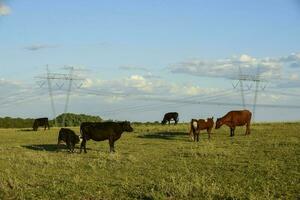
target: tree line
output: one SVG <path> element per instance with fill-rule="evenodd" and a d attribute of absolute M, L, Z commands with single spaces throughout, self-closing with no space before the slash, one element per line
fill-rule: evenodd
<path fill-rule="evenodd" d="M 66 113 L 56 116 L 57 126 L 62 126 L 63 119 L 65 116 L 65 126 L 68 127 L 75 126 L 79 126 L 83 122 L 100 122 L 102 121 L 101 117 L 82 114 Z M 32 128 L 34 120 L 36 119 L 31 118 L 20 118 L 2 117 L 4 118 L 0 118 L 0 128 Z M 50 121 L 49 119 L 50 126 L 55 126 L 55 119 L 51 119 Z"/>

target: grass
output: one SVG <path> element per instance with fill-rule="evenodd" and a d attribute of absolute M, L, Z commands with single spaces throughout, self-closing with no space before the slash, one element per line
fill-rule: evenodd
<path fill-rule="evenodd" d="M 146 125 L 134 125 L 134 133 L 125 133 L 116 144 L 116 153 L 110 155 L 107 141 L 101 142 L 88 141 L 87 145 L 88 149 L 88 154 L 70 153 L 64 148 L 57 152 L 56 147 L 58 129 L 34 132 L 24 130 L 8 129 L 0 129 L 0 199 L 142 199 L 300 199 L 300 189 L 300 123 L 283 123 L 265 124 L 253 124 L 251 136 L 244 136 L 244 128 L 237 128 L 235 138 L 230 138 L 228 128 L 224 127 L 218 130 L 213 130 L 212 140 L 208 141 L 207 134 L 202 134 L 199 143 L 191 142 L 187 136 L 188 124 L 180 124 L 176 126 Z M 79 134 L 79 128 L 73 129 Z"/>

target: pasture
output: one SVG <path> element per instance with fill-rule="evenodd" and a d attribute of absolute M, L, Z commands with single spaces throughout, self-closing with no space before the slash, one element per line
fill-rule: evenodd
<path fill-rule="evenodd" d="M 244 136 L 245 128 L 236 128 L 235 137 L 229 138 L 229 129 L 225 126 L 218 130 L 213 129 L 211 141 L 202 130 L 199 143 L 191 142 L 188 137 L 189 124 L 180 124 L 176 126 L 143 124 L 133 125 L 134 133 L 124 133 L 116 143 L 116 153 L 110 154 L 108 141 L 101 142 L 87 141 L 88 154 L 78 154 L 79 145 L 76 146 L 76 153 L 70 154 L 64 147 L 57 153 L 56 148 L 58 129 L 53 128 L 49 131 L 44 131 L 40 128 L 38 132 L 16 129 L 0 129 L 0 199 L 142 199 L 300 199 L 300 123 L 263 123 L 253 125 L 251 135 Z M 79 128 L 75 126 L 74 130 L 79 134 Z"/>

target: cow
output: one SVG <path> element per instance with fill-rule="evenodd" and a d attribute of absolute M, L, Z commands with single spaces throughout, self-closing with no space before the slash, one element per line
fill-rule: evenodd
<path fill-rule="evenodd" d="M 81 140 L 80 136 L 76 134 L 73 130 L 66 128 L 61 128 L 59 132 L 58 138 L 57 149 L 58 150 L 61 142 L 65 142 L 70 152 L 74 152 L 75 144 L 79 143 Z"/>
<path fill-rule="evenodd" d="M 162 119 L 161 124 L 163 124 L 163 125 L 167 123 L 167 121 L 170 125 L 170 121 L 173 120 L 175 121 L 175 125 L 174 123 L 175 126 L 178 122 L 179 121 L 178 114 L 177 112 L 168 112 L 170 113 L 166 113 L 164 116 L 163 121 Z"/>
<path fill-rule="evenodd" d="M 95 141 L 100 141 L 109 140 L 110 152 L 115 152 L 114 144 L 121 136 L 123 132 L 133 132 L 133 129 L 128 121 L 123 121 L 125 122 L 83 122 L 80 127 L 81 134 L 82 138 L 82 140 L 80 148 L 80 154 L 83 148 L 85 153 L 87 153 L 86 148 L 86 142 L 91 139 Z"/>
<path fill-rule="evenodd" d="M 234 135 L 235 130 L 236 126 L 245 126 L 246 124 L 246 130 L 245 135 L 249 135 L 250 133 L 250 125 L 252 114 L 249 110 L 239 110 L 237 111 L 232 111 L 228 112 L 225 116 L 222 117 L 217 119 L 215 129 L 219 129 L 223 124 L 227 125 L 230 129 L 230 136 L 233 137 Z"/>
<path fill-rule="evenodd" d="M 207 120 L 201 119 L 192 119 L 190 125 L 190 130 L 189 134 L 192 140 L 193 139 L 195 141 L 199 141 L 199 135 L 201 130 L 207 130 L 208 136 L 209 140 L 210 139 L 211 131 L 214 125 L 213 117 L 211 118 L 207 118 Z"/>
<path fill-rule="evenodd" d="M 50 130 L 50 126 L 49 123 L 48 118 L 38 118 L 34 120 L 33 127 L 33 131 L 37 131 L 39 126 L 44 126 L 44 130 L 46 130 L 47 126 L 49 131 Z"/>

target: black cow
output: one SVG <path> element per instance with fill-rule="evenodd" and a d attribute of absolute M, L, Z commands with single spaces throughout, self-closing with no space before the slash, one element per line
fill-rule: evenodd
<path fill-rule="evenodd" d="M 178 115 L 178 113 L 176 112 L 170 112 L 165 114 L 163 119 L 161 123 L 162 124 L 166 124 L 168 122 L 170 125 L 170 121 L 173 120 L 175 121 L 175 125 L 177 124 L 179 120 Z"/>
<path fill-rule="evenodd" d="M 74 152 L 75 144 L 79 143 L 81 139 L 80 140 L 80 136 L 76 135 L 74 131 L 66 128 L 61 128 L 59 132 L 58 138 L 57 149 L 59 148 L 59 144 L 62 142 L 65 142 L 70 152 Z"/>
<path fill-rule="evenodd" d="M 100 141 L 109 140 L 110 150 L 110 152 L 115 152 L 114 145 L 115 141 L 117 141 L 121 136 L 123 132 L 132 132 L 133 128 L 131 127 L 130 122 L 124 121 L 126 122 L 85 122 L 81 124 L 80 129 L 82 137 L 81 147 L 80 148 L 80 153 L 82 150 L 82 148 L 84 148 L 84 152 L 87 153 L 86 148 L 86 141 L 91 139 L 95 141 Z"/>
<path fill-rule="evenodd" d="M 33 131 L 37 131 L 39 126 L 44 126 L 44 130 L 46 130 L 47 126 L 49 131 L 50 130 L 50 126 L 49 123 L 48 118 L 38 118 L 37 120 L 36 118 L 33 124 Z"/>

